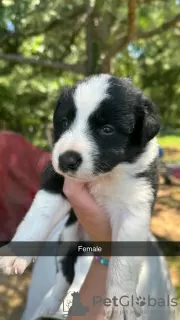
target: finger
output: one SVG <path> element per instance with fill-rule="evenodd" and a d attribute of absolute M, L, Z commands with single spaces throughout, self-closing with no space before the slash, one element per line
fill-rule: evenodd
<path fill-rule="evenodd" d="M 72 199 L 78 195 L 79 193 L 79 192 L 83 191 L 84 185 L 84 183 L 76 182 L 75 183 L 72 179 L 66 178 L 65 178 L 64 182 L 63 191 L 68 198 Z M 74 193 L 76 190 L 76 196 Z M 77 192 L 78 190 L 78 194 Z"/>
<path fill-rule="evenodd" d="M 69 201 L 74 209 L 79 212 L 83 212 L 83 216 L 85 213 L 86 215 L 91 214 L 95 215 L 104 214 L 102 209 L 95 201 L 89 193 L 85 185 L 81 183 L 77 183 L 69 179 L 65 179 L 64 187 L 63 190 Z"/>
<path fill-rule="evenodd" d="M 95 201 L 89 193 L 86 187 L 82 184 L 80 184 L 70 180 L 66 180 L 64 191 L 67 196 L 70 203 L 73 208 L 78 219 L 80 223 L 93 240 L 111 241 L 111 230 L 109 222 L 106 216 L 104 211 Z"/>

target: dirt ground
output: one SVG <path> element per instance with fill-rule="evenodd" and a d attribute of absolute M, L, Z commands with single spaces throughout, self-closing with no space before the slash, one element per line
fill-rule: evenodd
<path fill-rule="evenodd" d="M 172 186 L 166 186 L 161 182 L 158 194 L 157 202 L 156 202 L 154 214 L 152 218 L 151 229 L 155 234 L 157 236 L 164 239 L 176 241 L 180 241 L 180 182 L 174 181 Z M 30 281 L 31 271 L 27 270 L 24 275 L 20 277 L 16 276 L 5 276 L 0 273 L 0 320 L 20 320 L 20 316 L 22 313 L 23 308 L 25 304 L 28 286 Z M 180 303 L 180 257 L 168 257 L 169 266 L 173 284 L 175 285 L 177 292 L 178 297 Z M 172 154 L 169 150 L 165 150 L 167 155 Z M 179 155 L 180 155 L 180 149 L 178 151 Z M 177 156 L 177 149 L 176 154 Z"/>
<path fill-rule="evenodd" d="M 151 229 L 154 234 L 161 240 L 180 241 L 180 182 L 174 181 L 174 185 L 170 186 L 166 186 L 162 184 L 160 184 L 157 201 L 155 207 L 154 215 L 153 215 L 151 223 Z M 180 256 L 177 257 L 173 256 L 167 256 L 171 277 L 173 285 L 175 286 L 179 304 L 180 304 Z"/>
<path fill-rule="evenodd" d="M 1 274 L 0 277 L 0 320 L 19 320 L 23 310 L 23 306 L 25 305 L 26 297 L 27 292 L 30 280 L 31 274 L 30 270 L 26 270 L 26 271 L 21 277 L 15 276 L 6 276 Z"/>

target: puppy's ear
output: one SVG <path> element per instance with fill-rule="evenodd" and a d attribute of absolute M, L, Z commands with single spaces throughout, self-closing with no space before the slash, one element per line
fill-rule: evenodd
<path fill-rule="evenodd" d="M 148 98 L 144 96 L 140 93 L 137 98 L 136 113 L 136 121 L 134 129 L 131 136 L 131 141 L 132 145 L 138 146 L 145 147 L 146 144 L 157 135 L 160 129 L 160 118 L 157 109 L 156 105 Z"/>
<path fill-rule="evenodd" d="M 141 103 L 143 104 L 141 104 L 144 111 L 142 137 L 143 141 L 143 145 L 147 145 L 145 144 L 147 143 L 157 135 L 160 129 L 160 117 L 156 106 L 149 98 L 145 97 L 143 97 Z"/>

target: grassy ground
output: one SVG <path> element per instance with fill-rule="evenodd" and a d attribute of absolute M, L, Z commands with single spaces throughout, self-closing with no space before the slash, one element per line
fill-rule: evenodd
<path fill-rule="evenodd" d="M 158 237 L 176 241 L 180 241 L 180 191 L 180 182 L 174 180 L 172 186 L 165 186 L 161 181 L 154 213 L 152 218 L 151 229 Z M 7 277 L 3 275 L 0 275 L 0 320 L 19 320 L 22 309 L 25 303 L 26 296 L 31 274 L 31 273 L 28 269 L 23 276 L 19 277 L 15 276 Z M 159 143 L 165 148 L 165 160 L 169 162 L 176 162 L 180 163 L 180 136 L 172 136 L 167 136 L 159 137 Z M 168 262 L 173 283 L 176 288 L 177 295 L 180 303 L 180 257 L 168 257 Z"/>
<path fill-rule="evenodd" d="M 162 135 L 164 136 L 159 136 L 158 139 L 158 141 L 163 147 L 170 148 L 172 147 L 175 148 L 178 146 L 180 146 L 180 135 L 176 136 L 178 135 Z"/>
<path fill-rule="evenodd" d="M 158 141 L 161 146 L 165 149 L 165 155 L 164 160 L 168 162 L 175 163 L 179 163 L 180 165 L 180 135 L 176 136 L 177 135 L 166 135 L 158 137 Z"/>

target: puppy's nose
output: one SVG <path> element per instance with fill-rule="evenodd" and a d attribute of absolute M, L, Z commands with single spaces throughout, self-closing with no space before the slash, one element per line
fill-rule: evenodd
<path fill-rule="evenodd" d="M 59 156 L 59 168 L 64 172 L 66 172 L 70 170 L 72 171 L 76 171 L 80 165 L 82 161 L 81 155 L 77 152 L 73 151 L 68 151 Z"/>

